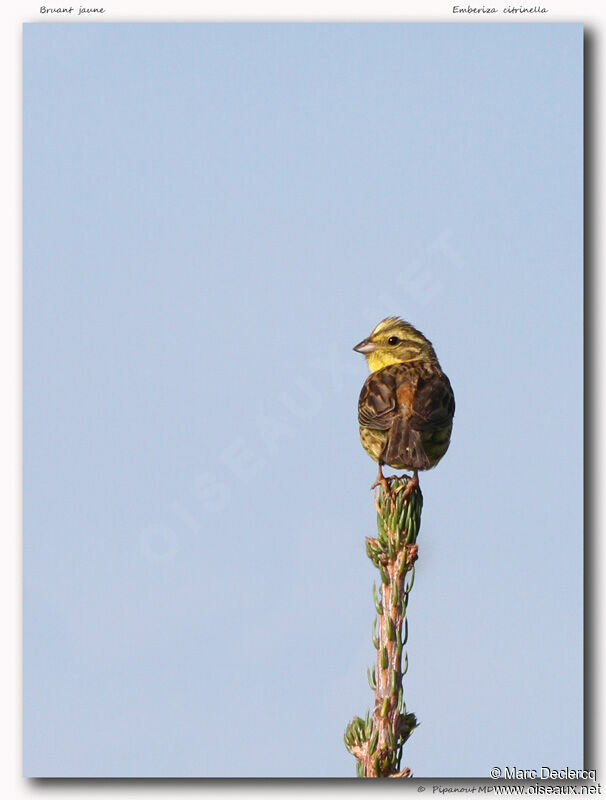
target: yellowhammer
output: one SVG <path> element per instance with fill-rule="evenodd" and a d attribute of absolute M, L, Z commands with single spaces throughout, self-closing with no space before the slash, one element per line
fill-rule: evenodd
<path fill-rule="evenodd" d="M 390 492 L 389 484 L 382 471 L 383 464 L 398 469 L 413 470 L 413 476 L 406 488 L 406 495 L 418 484 L 418 470 L 427 470 L 436 465 L 446 452 L 449 446 L 455 408 L 454 396 L 449 379 L 442 370 L 431 342 L 410 324 L 396 317 L 389 317 L 380 322 L 368 337 L 355 346 L 354 350 L 365 355 L 371 373 L 365 382 L 359 398 L 358 415 L 362 446 L 379 465 L 378 477 L 373 487 L 381 484 L 386 492 Z"/>

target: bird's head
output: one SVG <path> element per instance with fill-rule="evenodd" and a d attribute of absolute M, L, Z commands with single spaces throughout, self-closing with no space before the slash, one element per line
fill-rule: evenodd
<path fill-rule="evenodd" d="M 392 364 L 413 362 L 422 360 L 427 361 L 437 362 L 437 358 L 431 342 L 419 331 L 410 324 L 397 317 L 390 317 L 381 321 L 375 328 L 369 336 L 352 349 L 365 355 L 370 371 L 374 372 Z"/>

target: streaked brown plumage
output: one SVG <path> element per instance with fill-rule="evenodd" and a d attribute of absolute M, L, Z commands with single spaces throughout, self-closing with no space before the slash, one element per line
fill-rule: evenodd
<path fill-rule="evenodd" d="M 387 465 L 399 470 L 412 470 L 417 484 L 417 470 L 426 470 L 436 465 L 446 452 L 449 446 L 455 407 L 454 395 L 448 378 L 442 370 L 432 345 L 416 328 L 398 318 L 392 317 L 380 322 L 369 337 L 353 348 L 366 356 L 371 373 L 365 382 L 359 398 L 358 415 L 362 444 L 371 457 L 379 463 L 379 474 L 376 485 L 381 482 L 388 491 L 388 484 L 382 473 L 382 466 Z"/>

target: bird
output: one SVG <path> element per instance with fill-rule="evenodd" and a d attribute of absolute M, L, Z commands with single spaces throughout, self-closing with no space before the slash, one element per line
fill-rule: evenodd
<path fill-rule="evenodd" d="M 396 316 L 382 319 L 367 338 L 358 343 L 353 349 L 366 357 L 370 373 L 363 386 L 358 401 L 358 418 L 361 442 L 365 450 L 379 466 L 377 479 L 371 488 L 381 485 L 386 493 L 391 496 L 389 481 L 383 474 L 383 466 L 412 471 L 413 475 L 408 481 L 405 491 L 407 496 L 418 483 L 418 471 L 431 469 L 442 459 L 449 447 L 455 409 L 454 395 L 448 376 L 443 372 L 431 342 L 411 324 Z"/>

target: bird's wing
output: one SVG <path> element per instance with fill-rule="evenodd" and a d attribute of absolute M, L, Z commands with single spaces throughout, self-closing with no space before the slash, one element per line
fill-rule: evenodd
<path fill-rule="evenodd" d="M 455 403 L 453 391 L 448 378 L 444 373 L 438 372 L 428 377 L 419 378 L 412 403 L 412 413 L 410 419 L 410 424 L 413 429 L 421 431 L 443 428 L 452 422 L 455 409 Z"/>
<path fill-rule="evenodd" d="M 386 431 L 390 429 L 397 414 L 396 379 L 392 369 L 385 368 L 368 376 L 361 391 L 358 406 L 358 418 L 360 426 L 367 428 Z"/>

